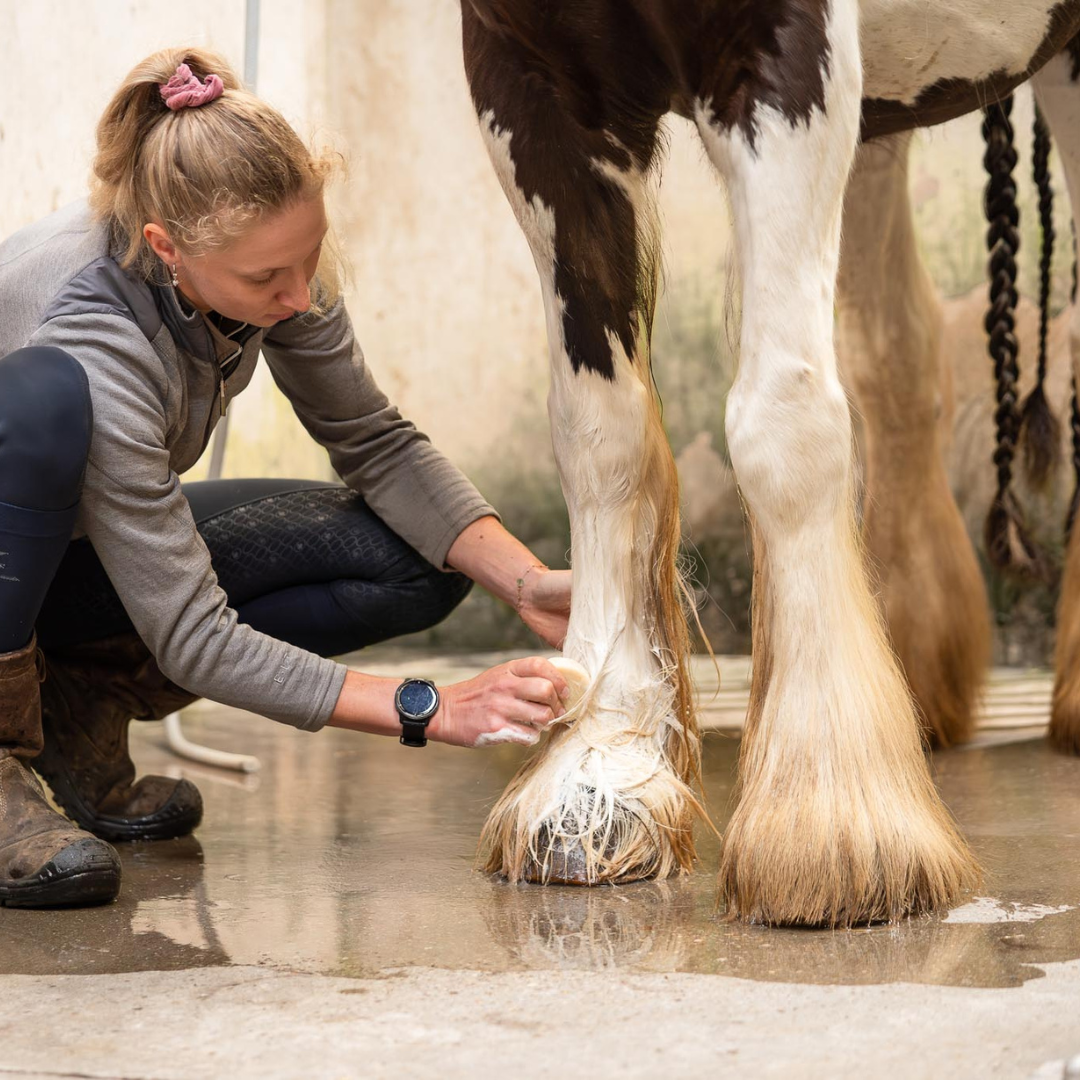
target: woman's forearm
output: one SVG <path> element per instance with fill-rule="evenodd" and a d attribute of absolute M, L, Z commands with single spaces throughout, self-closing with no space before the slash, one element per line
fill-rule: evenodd
<path fill-rule="evenodd" d="M 545 564 L 525 545 L 504 528 L 497 518 L 486 516 L 468 525 L 450 547 L 447 557 L 448 565 L 464 574 L 500 599 L 517 609 L 521 607 L 522 593 L 531 569 L 546 570 Z"/>
<path fill-rule="evenodd" d="M 328 725 L 382 735 L 400 734 L 401 726 L 394 702 L 395 691 L 401 680 L 370 675 L 349 669 Z"/>
<path fill-rule="evenodd" d="M 525 545 L 505 529 L 496 518 L 488 516 L 475 521 L 462 532 L 449 550 L 447 562 L 515 609 L 525 624 L 553 648 L 561 648 L 567 633 L 570 610 L 571 576 L 569 570 L 551 570 Z"/>

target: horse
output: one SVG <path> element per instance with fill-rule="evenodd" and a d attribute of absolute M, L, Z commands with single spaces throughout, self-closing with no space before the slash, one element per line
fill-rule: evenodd
<path fill-rule="evenodd" d="M 966 734 L 989 625 L 965 614 L 986 606 L 979 572 L 934 452 L 939 430 L 934 301 L 918 262 L 909 220 L 875 221 L 873 206 L 896 196 L 906 132 L 975 110 L 1031 78 L 1051 127 L 1064 139 L 1080 105 L 1075 71 L 1080 0 L 949 0 L 581 0 L 563 5 L 523 0 L 462 0 L 463 57 L 471 98 L 492 164 L 535 259 L 546 313 L 551 374 L 548 404 L 554 450 L 570 518 L 574 595 L 564 654 L 587 672 L 587 688 L 497 800 L 485 827 L 486 870 L 519 881 L 594 885 L 673 875 L 693 865 L 700 745 L 689 673 L 688 593 L 680 570 L 677 478 L 651 375 L 650 334 L 659 277 L 659 232 L 654 206 L 668 111 L 690 119 L 725 184 L 734 218 L 741 314 L 739 366 L 726 406 L 726 442 L 753 538 L 752 683 L 734 808 L 723 839 L 718 891 L 730 917 L 776 925 L 848 926 L 943 910 L 977 886 L 980 868 L 933 785 L 921 735 L 924 722 L 948 743 Z M 851 413 L 837 363 L 833 306 L 838 302 L 851 384 L 867 420 L 871 484 L 910 491 L 901 469 L 922 469 L 921 489 L 906 508 L 915 529 L 868 514 L 865 538 L 886 565 L 881 607 L 857 524 Z M 1007 541 L 1019 534 L 1005 484 L 996 529 Z M 879 229 L 885 227 L 904 267 L 881 264 Z M 1075 206 L 1080 161 L 1062 151 Z M 894 649 L 920 674 L 912 693 Z M 1080 593 L 1080 556 L 1074 543 L 1068 562 Z M 898 283 L 909 295 L 885 302 Z M 1080 626 L 1065 638 L 1080 650 Z M 841 266 L 841 222 L 848 232 Z"/>

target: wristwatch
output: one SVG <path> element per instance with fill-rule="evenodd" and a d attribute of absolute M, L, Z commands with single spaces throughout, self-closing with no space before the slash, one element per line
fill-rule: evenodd
<path fill-rule="evenodd" d="M 407 678 L 396 689 L 394 703 L 402 725 L 402 734 L 399 740 L 403 745 L 413 747 L 423 747 L 427 745 L 426 731 L 428 723 L 440 706 L 440 697 L 435 684 L 429 680 L 416 678 Z"/>

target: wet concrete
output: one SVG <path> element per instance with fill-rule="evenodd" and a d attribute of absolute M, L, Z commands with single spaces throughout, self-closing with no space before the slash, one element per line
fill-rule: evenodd
<path fill-rule="evenodd" d="M 949 915 L 839 932 L 778 930 L 728 923 L 713 907 L 718 842 L 701 828 L 698 872 L 674 881 L 589 890 L 506 885 L 473 870 L 476 841 L 486 812 L 524 755 L 514 746 L 472 752 L 433 745 L 416 752 L 389 740 L 328 730 L 312 737 L 230 710 L 203 707 L 188 714 L 186 733 L 210 744 L 257 753 L 263 771 L 245 778 L 181 765 L 203 790 L 207 816 L 195 839 L 121 846 L 125 877 L 121 900 L 105 908 L 55 912 L 0 910 L 0 975 L 94 975 L 235 965 L 350 978 L 384 977 L 388 971 L 415 968 L 507 973 L 534 971 L 710 974 L 793 984 L 933 984 L 944 987 L 1014 987 L 1043 977 L 1042 965 L 1080 959 L 1080 761 L 1054 754 L 1039 736 L 938 754 L 934 764 L 939 786 L 987 871 L 978 899 Z M 704 753 L 706 796 L 718 827 L 726 820 L 739 744 L 733 736 L 709 732 Z M 133 728 L 135 755 L 144 771 L 176 771 L 157 724 Z"/>

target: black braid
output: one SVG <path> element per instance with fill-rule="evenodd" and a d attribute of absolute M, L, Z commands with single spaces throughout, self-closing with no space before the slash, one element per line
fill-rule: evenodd
<path fill-rule="evenodd" d="M 1066 543 L 1068 543 L 1080 503 L 1080 406 L 1077 395 L 1077 383 L 1075 373 L 1072 380 L 1071 417 L 1072 455 L 1072 461 L 1076 482 L 1066 519 L 1065 528 Z"/>
<path fill-rule="evenodd" d="M 1038 192 L 1041 239 L 1040 266 L 1040 319 L 1038 353 L 1037 382 L 1021 409 L 1021 428 L 1024 445 L 1025 470 L 1034 487 L 1045 488 L 1060 459 L 1060 427 L 1050 408 L 1045 394 L 1052 258 L 1055 235 L 1052 217 L 1053 195 L 1048 166 L 1051 141 L 1049 130 L 1040 110 L 1036 105 L 1034 125 L 1033 154 L 1033 175 Z"/>
<path fill-rule="evenodd" d="M 990 304 L 984 324 L 989 337 L 989 351 L 994 363 L 997 407 L 994 415 L 998 442 L 993 457 L 997 472 L 997 490 L 986 521 L 986 547 L 991 564 L 999 568 L 1034 570 L 1034 548 L 1022 529 L 1020 507 L 1011 491 L 1012 465 L 1020 428 L 1020 414 L 1018 406 L 1018 344 L 1015 335 L 1015 310 L 1017 303 L 1015 255 L 1020 243 L 1015 183 L 1012 175 L 1017 159 L 1009 117 L 1013 98 L 985 107 L 982 133 L 987 146 L 983 161 L 989 177 L 984 195 L 984 211 L 989 224 L 986 240 L 989 252 Z"/>

